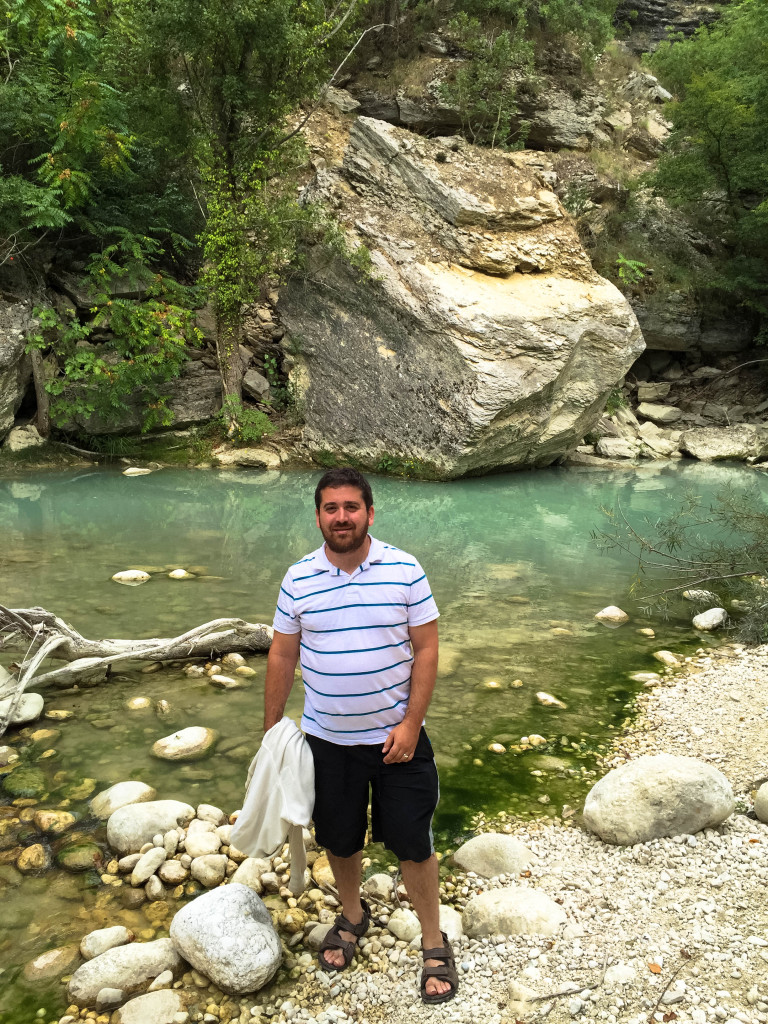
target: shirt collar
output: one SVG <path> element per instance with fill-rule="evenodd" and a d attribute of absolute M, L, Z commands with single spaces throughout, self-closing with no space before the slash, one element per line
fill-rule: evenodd
<path fill-rule="evenodd" d="M 382 561 L 385 549 L 385 545 L 381 542 L 369 534 L 370 541 L 371 541 L 367 557 L 359 566 L 361 572 L 367 570 L 371 564 L 377 563 Z M 328 558 L 325 549 L 325 543 L 313 553 L 313 558 L 315 563 L 322 571 L 326 571 L 333 575 L 340 575 L 342 570 L 332 564 Z"/>

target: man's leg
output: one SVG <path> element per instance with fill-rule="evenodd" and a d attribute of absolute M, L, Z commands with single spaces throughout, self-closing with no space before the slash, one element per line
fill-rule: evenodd
<path fill-rule="evenodd" d="M 406 889 L 422 927 L 422 948 L 427 949 L 444 946 L 439 924 L 439 894 L 438 863 L 434 853 L 428 859 L 420 862 L 410 860 L 402 861 L 400 866 Z M 426 991 L 428 995 L 444 994 L 452 987 L 448 982 L 434 978 L 427 978 Z M 433 960 L 427 960 L 424 966 L 440 966 L 440 962 Z"/>
<path fill-rule="evenodd" d="M 364 916 L 360 898 L 362 850 L 349 857 L 340 857 L 328 852 L 328 857 L 342 904 L 342 913 L 352 924 L 359 924 Z M 345 963 L 342 951 L 338 949 L 330 949 L 323 952 L 321 959 L 325 959 L 328 964 L 340 967 Z M 356 942 L 358 937 L 342 929 L 340 936 L 347 941 Z"/>

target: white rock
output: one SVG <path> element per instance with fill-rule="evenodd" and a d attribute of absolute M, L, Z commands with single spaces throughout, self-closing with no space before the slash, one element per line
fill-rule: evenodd
<path fill-rule="evenodd" d="M 112 948 L 128 944 L 134 940 L 134 933 L 124 926 L 119 925 L 111 927 L 94 930 L 83 937 L 80 944 L 80 952 L 85 960 L 90 960 Z"/>
<path fill-rule="evenodd" d="M 458 943 L 462 938 L 464 933 L 463 929 L 462 916 L 456 909 L 450 906 L 441 904 L 439 911 L 439 924 L 440 930 L 444 932 L 451 943 Z"/>
<path fill-rule="evenodd" d="M 332 921 L 327 923 L 318 924 L 306 935 L 305 942 L 308 947 L 314 950 L 319 950 L 326 935 L 333 925 Z"/>
<path fill-rule="evenodd" d="M 133 870 L 130 880 L 132 886 L 137 887 L 144 884 L 157 870 L 166 859 L 166 853 L 164 847 L 154 847 L 142 855 Z"/>
<path fill-rule="evenodd" d="M 392 914 L 387 925 L 390 932 L 400 939 L 406 942 L 410 942 L 421 933 L 421 927 L 418 918 L 412 911 L 398 907 Z"/>
<path fill-rule="evenodd" d="M 43 712 L 44 706 L 44 698 L 38 693 L 23 693 L 10 720 L 11 725 L 20 725 L 37 720 Z M 6 715 L 13 698 L 0 699 L 0 720 Z"/>
<path fill-rule="evenodd" d="M 238 994 L 254 992 L 261 988 L 273 977 L 281 962 L 282 951 L 279 938 L 272 924 L 269 912 L 256 893 L 245 885 L 232 883 L 204 894 L 181 908 L 174 917 L 170 932 L 175 949 L 195 968 L 228 993 Z"/>
<path fill-rule="evenodd" d="M 261 881 L 261 876 L 270 870 L 269 861 L 263 859 L 253 858 L 247 858 L 241 862 L 231 878 L 231 883 L 236 882 L 247 886 L 259 894 L 264 890 Z"/>
<path fill-rule="evenodd" d="M 102 988 L 97 995 L 95 1006 L 98 1011 L 102 1012 L 114 1008 L 123 1002 L 125 998 L 125 994 L 121 989 L 109 988 Z"/>
<path fill-rule="evenodd" d="M 174 1024 L 177 1014 L 184 1014 L 186 1010 L 186 1000 L 180 991 L 159 990 L 151 992 L 135 997 L 114 1012 L 111 1019 L 111 1024 Z"/>
<path fill-rule="evenodd" d="M 683 415 L 682 411 L 672 406 L 661 404 L 642 402 L 637 406 L 637 415 L 657 423 L 665 424 L 674 422 L 680 419 Z"/>
<path fill-rule="evenodd" d="M 157 794 L 154 788 L 142 782 L 130 780 L 118 783 L 96 795 L 90 802 L 91 812 L 97 817 L 106 820 L 119 808 L 130 805 L 154 800 Z"/>
<path fill-rule="evenodd" d="M 191 726 L 159 739 L 153 745 L 151 751 L 153 755 L 161 759 L 177 761 L 182 760 L 187 761 L 200 759 L 207 755 L 217 740 L 217 733 L 213 730 L 200 726 Z"/>
<path fill-rule="evenodd" d="M 535 1011 L 537 1005 L 531 1001 L 538 997 L 537 992 L 516 981 L 512 981 L 508 988 L 508 1004 L 506 1008 L 507 1012 L 516 1018 L 518 1018 Z"/>
<path fill-rule="evenodd" d="M 195 575 L 181 568 L 178 568 L 168 573 L 168 578 L 176 580 L 181 580 L 195 578 Z"/>
<path fill-rule="evenodd" d="M 607 606 L 593 616 L 603 624 L 616 627 L 629 621 L 629 615 L 617 606 Z"/>
<path fill-rule="evenodd" d="M 562 701 L 554 696 L 544 691 L 536 692 L 536 699 L 538 703 L 546 707 L 553 707 L 561 709 L 567 709 L 567 705 Z"/>
<path fill-rule="evenodd" d="M 11 452 L 18 452 L 33 447 L 46 444 L 45 438 L 41 437 L 37 428 L 32 424 L 12 428 L 5 441 L 3 447 Z"/>
<path fill-rule="evenodd" d="M 510 835 L 498 833 L 485 833 L 474 837 L 457 849 L 452 858 L 455 864 L 466 871 L 473 871 L 485 877 L 492 877 L 502 874 L 517 875 L 536 860 L 535 855 L 517 839 Z"/>
<path fill-rule="evenodd" d="M 760 786 L 756 793 L 754 803 L 754 810 L 757 817 L 761 822 L 768 823 L 768 781 Z"/>
<path fill-rule="evenodd" d="M 127 995 L 141 990 L 163 971 L 171 970 L 177 977 L 183 967 L 182 962 L 175 950 L 171 939 L 159 939 L 151 942 L 131 944 L 110 949 L 82 965 L 73 974 L 68 987 L 68 994 L 71 1001 L 83 1006 L 91 1006 L 102 988 L 121 988 Z"/>
<path fill-rule="evenodd" d="M 693 589 L 681 592 L 683 598 L 692 602 L 703 603 L 709 603 L 717 606 L 719 599 L 717 595 L 710 591 L 702 589 Z"/>
<path fill-rule="evenodd" d="M 185 843 L 185 850 L 193 859 L 195 858 L 218 853 L 221 846 L 221 839 L 213 832 L 193 832 L 189 831 L 187 835 Z"/>
<path fill-rule="evenodd" d="M 206 804 L 200 804 L 196 811 L 196 818 L 200 820 L 211 822 L 216 826 L 222 825 L 226 820 L 227 816 L 223 810 L 214 805 Z"/>
<path fill-rule="evenodd" d="M 656 838 L 695 833 L 720 824 L 733 812 L 735 801 L 731 785 L 722 773 L 713 767 L 693 758 L 662 754 L 642 756 L 611 771 L 592 788 L 585 801 L 583 819 L 584 825 L 605 841 L 618 845 L 632 845 Z"/>
<path fill-rule="evenodd" d="M 152 704 L 152 702 L 150 698 L 142 696 L 137 696 L 128 700 L 125 705 L 128 710 L 144 710 L 150 708 Z"/>
<path fill-rule="evenodd" d="M 607 987 L 615 987 L 618 985 L 625 985 L 633 983 L 637 976 L 637 971 L 632 966 L 622 962 L 620 962 L 611 966 L 606 970 L 605 975 L 604 982 Z"/>
<path fill-rule="evenodd" d="M 169 988 L 173 983 L 173 974 L 169 971 L 165 971 L 160 974 L 150 985 L 148 989 L 151 992 Z"/>
<path fill-rule="evenodd" d="M 225 668 L 235 669 L 245 665 L 246 663 L 244 656 L 238 653 L 231 653 L 226 655 L 222 659 L 222 663 Z"/>
<path fill-rule="evenodd" d="M 176 800 L 159 800 L 127 805 L 116 810 L 110 817 L 107 824 L 107 838 L 110 846 L 121 854 L 135 853 L 158 832 L 165 832 L 179 825 L 184 825 L 194 817 L 194 808 L 187 804 Z"/>
<path fill-rule="evenodd" d="M 111 579 L 116 582 L 134 586 L 146 582 L 151 578 L 149 573 L 142 570 L 133 569 L 129 569 L 114 574 Z"/>
<path fill-rule="evenodd" d="M 362 886 L 364 893 L 368 894 L 385 902 L 391 900 L 393 893 L 393 880 L 391 875 L 381 872 L 368 877 L 365 881 Z"/>
<path fill-rule="evenodd" d="M 145 467 L 129 467 L 123 471 L 122 475 L 128 477 L 135 477 L 152 474 L 153 470 Z"/>
<path fill-rule="evenodd" d="M 208 888 L 213 888 L 221 884 L 225 877 L 228 857 L 222 854 L 210 854 L 194 858 L 190 866 L 192 877 Z"/>
<path fill-rule="evenodd" d="M 157 874 L 162 883 L 173 886 L 180 884 L 188 878 L 189 874 L 188 870 L 177 860 L 167 860 L 159 866 Z"/>
<path fill-rule="evenodd" d="M 692 623 L 695 629 L 706 631 L 711 631 L 721 627 L 727 622 L 728 616 L 727 611 L 723 608 L 717 606 L 697 615 L 693 618 Z"/>
<path fill-rule="evenodd" d="M 158 875 L 152 875 L 147 881 L 145 887 L 145 893 L 147 898 L 151 903 L 159 900 L 165 899 L 166 894 L 165 889 Z"/>
<path fill-rule="evenodd" d="M 681 663 L 677 657 L 672 652 L 665 650 L 661 650 L 653 653 L 653 657 L 658 661 L 668 667 L 679 667 Z"/>
<path fill-rule="evenodd" d="M 541 935 L 553 935 L 567 920 L 564 909 L 541 891 L 521 888 L 516 886 L 499 890 L 489 890 L 471 898 L 464 911 L 462 918 L 463 927 L 466 934 L 473 937 L 497 934 L 506 935 L 536 934 Z"/>

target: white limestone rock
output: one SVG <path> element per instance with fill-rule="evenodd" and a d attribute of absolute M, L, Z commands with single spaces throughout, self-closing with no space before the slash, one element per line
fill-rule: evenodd
<path fill-rule="evenodd" d="M 256 893 L 245 885 L 231 883 L 202 895 L 179 910 L 171 923 L 170 936 L 175 948 L 192 966 L 229 994 L 243 994 L 257 991 L 270 981 L 280 965 L 282 953 L 281 943 L 272 923 L 269 912 Z"/>
<path fill-rule="evenodd" d="M 231 878 L 231 883 L 236 882 L 247 886 L 258 894 L 262 894 L 263 888 L 261 881 L 261 876 L 270 871 L 270 866 L 269 861 L 258 858 L 245 858 L 238 866 Z"/>
<path fill-rule="evenodd" d="M 619 626 L 629 621 L 629 615 L 617 606 L 608 606 L 595 614 L 594 618 L 603 624 L 614 627 Z"/>
<path fill-rule="evenodd" d="M 383 872 L 369 876 L 362 885 L 363 892 L 385 902 L 385 903 L 392 899 L 393 891 L 393 880 L 391 875 Z"/>
<path fill-rule="evenodd" d="M 97 929 L 84 936 L 80 944 L 80 953 L 85 960 L 90 960 L 112 948 L 133 942 L 135 937 L 133 932 L 121 925 Z"/>
<path fill-rule="evenodd" d="M 117 809 L 110 817 L 107 824 L 107 837 L 110 846 L 120 854 L 136 853 L 159 832 L 164 833 L 172 828 L 185 825 L 194 817 L 194 808 L 184 802 L 173 800 L 159 800 L 127 805 Z"/>
<path fill-rule="evenodd" d="M 672 652 L 665 650 L 660 650 L 653 653 L 652 657 L 667 667 L 675 668 L 680 667 L 681 663 L 677 656 L 675 656 Z"/>
<path fill-rule="evenodd" d="M 556 708 L 566 710 L 567 706 L 563 701 L 553 695 L 544 691 L 540 691 L 535 694 L 537 702 L 543 706 Z"/>
<path fill-rule="evenodd" d="M 194 858 L 191 863 L 190 870 L 192 877 L 208 888 L 213 888 L 221 884 L 225 877 L 228 857 L 222 854 L 209 854 Z"/>
<path fill-rule="evenodd" d="M 768 781 L 760 786 L 756 793 L 754 803 L 754 810 L 757 817 L 761 822 L 768 823 Z"/>
<path fill-rule="evenodd" d="M 189 871 L 183 866 L 179 860 L 167 860 L 159 866 L 157 873 L 160 881 L 168 885 L 174 886 L 185 882 L 189 876 Z"/>
<path fill-rule="evenodd" d="M 485 833 L 474 837 L 457 849 L 453 855 L 454 863 L 465 871 L 473 871 L 484 877 L 492 877 L 500 875 L 519 875 L 525 868 L 536 860 L 535 855 L 517 839 L 512 836 L 501 833 Z"/>
<path fill-rule="evenodd" d="M 439 910 L 439 924 L 440 930 L 446 934 L 450 943 L 458 943 L 461 939 L 464 933 L 461 913 L 451 906 L 441 904 Z"/>
<path fill-rule="evenodd" d="M 116 573 L 111 577 L 113 581 L 126 585 L 138 585 L 147 581 L 151 578 L 149 573 L 142 570 L 132 569 L 121 571 Z"/>
<path fill-rule="evenodd" d="M 691 589 L 682 592 L 682 597 L 687 600 L 698 603 L 708 603 L 716 606 L 720 600 L 716 594 L 708 590 L 702 589 Z"/>
<path fill-rule="evenodd" d="M 186 1013 L 187 1002 L 183 994 L 178 991 L 159 990 L 146 993 L 130 1000 L 114 1012 L 111 1019 L 111 1024 L 177 1024 L 177 1015 Z"/>
<path fill-rule="evenodd" d="M 154 756 L 165 760 L 178 761 L 194 761 L 205 757 L 212 749 L 217 739 L 217 734 L 214 730 L 200 726 L 191 726 L 159 739 L 153 744 L 151 751 Z"/>
<path fill-rule="evenodd" d="M 220 826 L 226 822 L 227 816 L 223 810 L 215 805 L 207 804 L 200 804 L 196 811 L 196 819 L 211 822 L 216 827 Z"/>
<path fill-rule="evenodd" d="M 21 697 L 15 710 L 10 720 L 10 725 L 22 725 L 37 720 L 42 714 L 44 707 L 44 698 L 38 693 L 24 693 Z M 10 705 L 12 698 L 0 699 L 0 718 L 4 717 Z"/>
<path fill-rule="evenodd" d="M 162 847 L 154 847 L 142 855 L 133 870 L 130 880 L 132 886 L 137 887 L 144 884 L 153 875 L 154 875 L 160 866 L 166 859 L 166 850 Z"/>
<path fill-rule="evenodd" d="M 720 824 L 733 812 L 735 800 L 731 786 L 725 776 L 715 768 L 693 758 L 664 754 L 642 756 L 609 772 L 590 790 L 585 802 L 583 817 L 584 825 L 606 842 L 616 845 L 631 845 L 657 838 L 694 833 Z"/>
<path fill-rule="evenodd" d="M 421 933 L 421 928 L 418 917 L 411 910 L 398 908 L 391 915 L 387 926 L 389 931 L 397 938 L 409 943 Z"/>
<path fill-rule="evenodd" d="M 90 810 L 96 817 L 106 820 L 119 808 L 133 804 L 151 801 L 155 799 L 157 793 L 154 788 L 140 781 L 129 780 L 116 784 L 96 795 L 90 802 Z"/>
<path fill-rule="evenodd" d="M 637 411 L 637 415 L 659 424 L 666 424 L 674 422 L 682 418 L 682 411 L 673 406 L 646 402 L 641 402 L 638 406 Z"/>
<path fill-rule="evenodd" d="M 768 430 L 764 424 L 757 425 L 744 424 L 730 427 L 697 428 L 685 432 L 681 439 L 681 448 L 698 460 L 713 461 L 723 459 L 735 459 L 742 460 L 750 457 L 761 458 L 768 454 Z"/>
<path fill-rule="evenodd" d="M 464 911 L 462 921 L 465 934 L 475 937 L 497 934 L 506 935 L 554 935 L 567 919 L 562 907 L 541 891 L 515 887 L 487 891 L 471 898 Z"/>
<path fill-rule="evenodd" d="M 193 832 L 189 831 L 186 837 L 185 844 L 185 850 L 193 859 L 218 853 L 222 844 L 218 835 L 214 832 Z"/>
<path fill-rule="evenodd" d="M 144 990 L 152 980 L 164 971 L 171 970 L 176 978 L 183 970 L 183 962 L 175 950 L 171 939 L 166 938 L 143 943 L 134 943 L 109 949 L 80 966 L 71 977 L 68 988 L 69 999 L 81 1006 L 92 1006 L 102 988 L 120 989 L 127 995 Z"/>
<path fill-rule="evenodd" d="M 704 631 L 712 631 L 725 625 L 728 619 L 728 613 L 724 608 L 720 607 L 710 608 L 710 609 L 695 616 L 692 621 L 693 628 Z"/>

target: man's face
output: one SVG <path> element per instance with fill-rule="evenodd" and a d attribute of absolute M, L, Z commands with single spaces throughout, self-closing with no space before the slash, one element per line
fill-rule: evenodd
<path fill-rule="evenodd" d="M 346 554 L 359 548 L 364 544 L 368 529 L 374 520 L 374 508 L 366 509 L 362 494 L 359 488 L 349 485 L 336 488 L 324 488 L 321 494 L 320 508 L 316 512 L 317 524 L 321 531 L 329 550 L 339 554 Z"/>

